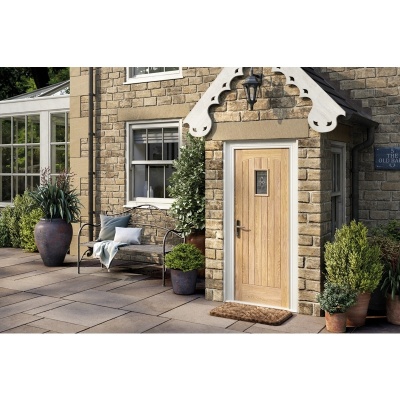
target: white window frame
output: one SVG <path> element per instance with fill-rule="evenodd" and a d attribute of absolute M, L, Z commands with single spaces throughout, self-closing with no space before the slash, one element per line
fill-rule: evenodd
<path fill-rule="evenodd" d="M 70 113 L 70 95 L 64 95 L 62 96 L 52 96 L 39 98 L 27 99 L 5 100 L 0 102 L 0 117 L 3 118 L 36 115 L 40 115 L 40 170 L 51 166 L 50 126 L 51 114 L 54 113 Z M 11 204 L 10 202 L 0 202 L 0 207 L 4 207 Z"/>
<path fill-rule="evenodd" d="M 331 144 L 332 160 L 332 173 L 331 177 L 332 181 L 331 200 L 331 236 L 333 239 L 336 229 L 341 227 L 345 223 L 346 219 L 346 144 L 342 142 L 337 142 L 333 141 Z M 338 172 L 340 179 L 338 190 L 334 191 L 334 176 L 336 167 L 340 168 Z M 338 200 L 337 205 L 340 207 L 336 213 L 338 219 L 334 221 L 334 218 L 332 206 L 335 197 Z M 339 155 L 339 162 L 336 166 L 333 162 L 333 155 Z"/>
<path fill-rule="evenodd" d="M 135 67 L 126 67 L 126 80 L 125 84 L 141 83 L 146 82 L 151 82 L 183 78 L 182 67 L 178 67 L 179 69 L 175 71 L 170 71 L 158 73 L 148 74 L 143 74 L 134 76 L 130 76 L 130 69 Z"/>
<path fill-rule="evenodd" d="M 158 207 L 161 209 L 169 209 L 174 200 L 173 198 L 160 198 L 138 197 L 130 199 L 130 194 L 132 190 L 131 184 L 132 180 L 132 161 L 133 156 L 132 151 L 133 145 L 131 131 L 137 129 L 141 129 L 145 128 L 148 129 L 162 127 L 178 127 L 178 158 L 182 144 L 182 119 L 173 119 L 171 120 L 157 120 L 135 121 L 126 122 L 126 136 L 127 140 L 126 145 L 126 203 L 123 207 L 132 207 L 144 204 L 150 204 Z M 143 161 L 143 163 L 148 165 L 152 163 L 151 161 Z M 158 164 L 168 164 L 168 162 L 162 162 Z"/>

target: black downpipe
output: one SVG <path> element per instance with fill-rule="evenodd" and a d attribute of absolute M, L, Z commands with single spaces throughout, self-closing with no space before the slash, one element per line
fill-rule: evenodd
<path fill-rule="evenodd" d="M 89 67 L 89 100 L 88 131 L 88 150 L 89 154 L 88 167 L 88 212 L 89 232 L 89 241 L 93 241 L 93 178 L 94 174 L 93 165 L 93 143 L 94 139 L 93 124 L 93 100 L 94 96 L 93 89 L 93 67 Z"/>
<path fill-rule="evenodd" d="M 367 132 L 367 139 L 363 142 L 355 146 L 352 150 L 352 202 L 351 219 L 358 222 L 359 218 L 359 156 L 361 151 L 373 145 L 374 141 L 376 125 L 374 124 L 373 126 L 369 126 Z"/>

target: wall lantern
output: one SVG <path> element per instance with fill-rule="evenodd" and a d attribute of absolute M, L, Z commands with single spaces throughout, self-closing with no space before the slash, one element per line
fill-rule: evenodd
<path fill-rule="evenodd" d="M 261 86 L 262 82 L 263 75 L 255 75 L 253 72 L 253 67 L 251 67 L 250 72 L 250 76 L 247 77 L 244 82 L 243 85 L 245 89 L 248 104 L 250 105 L 250 110 L 253 110 L 253 106 L 257 101 L 257 94 Z"/>

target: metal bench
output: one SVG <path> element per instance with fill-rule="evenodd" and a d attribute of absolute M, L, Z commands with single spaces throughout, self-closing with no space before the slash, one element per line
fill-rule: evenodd
<path fill-rule="evenodd" d="M 167 220 L 169 217 L 166 212 L 153 205 L 143 204 L 126 210 L 120 213 L 111 214 L 106 212 L 104 215 L 117 217 L 130 214 L 130 218 L 128 227 L 135 227 L 142 228 L 142 244 L 134 245 L 125 245 L 119 248 L 118 255 L 125 255 L 131 257 L 139 258 L 141 262 L 145 263 L 158 264 L 162 266 L 162 283 L 165 287 L 165 274 L 166 270 L 165 263 L 165 256 L 175 245 L 184 241 L 184 235 L 180 232 L 168 226 Z M 93 247 L 97 241 L 90 241 L 82 242 L 82 238 L 86 237 L 85 232 L 89 227 L 100 228 L 102 224 L 96 224 L 84 223 L 80 228 L 78 235 L 78 249 L 77 262 L 78 274 L 80 273 L 81 263 L 85 256 L 89 257 L 93 255 Z M 86 249 L 81 256 L 81 247 L 86 247 Z"/>

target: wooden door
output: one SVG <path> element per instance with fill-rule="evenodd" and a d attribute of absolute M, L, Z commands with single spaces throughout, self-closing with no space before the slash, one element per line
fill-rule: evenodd
<path fill-rule="evenodd" d="M 289 149 L 283 148 L 272 149 L 247 149 L 235 151 L 235 300 L 256 304 L 285 308 L 289 308 L 289 238 Z"/>

